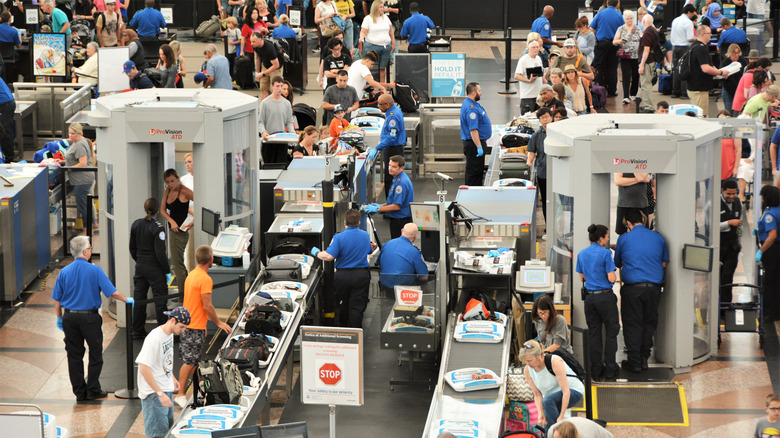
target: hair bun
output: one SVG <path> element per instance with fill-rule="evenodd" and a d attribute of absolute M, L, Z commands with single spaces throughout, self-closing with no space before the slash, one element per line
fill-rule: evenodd
<path fill-rule="evenodd" d="M 596 226 L 595 224 L 591 224 L 588 228 L 587 231 L 590 233 L 592 233 L 596 231 Z"/>

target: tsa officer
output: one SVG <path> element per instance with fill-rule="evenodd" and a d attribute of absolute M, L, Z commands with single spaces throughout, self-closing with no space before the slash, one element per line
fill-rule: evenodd
<path fill-rule="evenodd" d="M 378 105 L 379 109 L 385 111 L 385 121 L 380 136 L 380 141 L 375 148 L 379 151 L 382 151 L 385 168 L 384 183 L 384 189 L 387 200 L 389 194 L 390 188 L 393 178 L 389 171 L 389 165 L 390 157 L 398 155 L 403 156 L 404 148 L 407 139 L 406 136 L 403 114 L 399 107 L 394 104 L 394 100 L 390 94 L 382 94 L 378 100 Z"/>
<path fill-rule="evenodd" d="M 428 44 L 428 31 L 434 29 L 435 26 L 432 20 L 428 17 L 419 13 L 419 4 L 413 1 L 409 6 L 410 17 L 404 21 L 401 31 L 401 36 L 408 37 L 408 53 L 429 53 Z"/>
<path fill-rule="evenodd" d="M 732 286 L 722 287 L 724 285 L 733 283 L 733 276 L 738 264 L 738 257 L 741 250 L 740 233 L 742 222 L 742 205 L 738 197 L 738 183 L 732 179 L 723 180 L 720 207 L 720 248 L 719 257 L 721 264 L 720 276 L 719 301 L 723 303 L 730 303 L 732 299 Z"/>
<path fill-rule="evenodd" d="M 780 245 L 776 245 L 778 221 L 780 217 L 780 190 L 776 186 L 766 185 L 761 188 L 760 194 L 763 212 L 757 229 L 760 247 L 755 256 L 756 263 L 761 262 L 764 267 L 765 278 L 764 305 L 764 317 L 766 321 L 773 321 L 780 318 L 780 280 L 777 276 L 780 272 Z"/>
<path fill-rule="evenodd" d="M 616 268 L 611 252 L 608 248 L 609 238 L 609 231 L 606 226 L 599 224 L 593 224 L 588 227 L 590 246 L 579 252 L 577 256 L 576 269 L 585 288 L 584 307 L 585 315 L 590 334 L 591 368 L 593 377 L 600 381 L 602 376 L 607 379 L 617 378 L 618 366 L 615 358 L 617 350 L 617 338 L 620 328 L 617 301 L 617 297 L 613 292 L 612 286 L 616 280 Z M 605 330 L 606 338 L 602 340 L 602 326 Z"/>
<path fill-rule="evenodd" d="M 414 284 L 417 280 L 424 281 L 428 279 L 428 268 L 420 252 L 413 244 L 418 234 L 418 226 L 411 222 L 404 225 L 400 237 L 391 240 L 383 246 L 379 256 L 380 274 L 380 283 L 382 287 L 391 290 L 397 285 L 407 285 Z"/>
<path fill-rule="evenodd" d="M 372 250 L 369 234 L 365 231 L 358 228 L 360 221 L 360 214 L 358 210 L 350 210 L 346 213 L 345 230 L 336 234 L 326 250 L 322 251 L 315 247 L 311 250 L 311 254 L 323 261 L 335 261 L 335 284 L 338 284 L 336 299 L 338 304 L 340 326 L 345 327 L 362 328 L 363 314 L 368 304 L 370 280 L 369 264 L 367 257 L 371 254 Z"/>
<path fill-rule="evenodd" d="M 140 299 L 146 299 L 148 290 L 151 287 L 155 303 L 156 317 L 158 326 L 166 324 L 168 318 L 164 313 L 167 309 L 167 300 L 159 298 L 167 295 L 166 273 L 171 272 L 166 252 L 166 235 L 164 226 L 155 217 L 159 212 L 159 204 L 155 198 L 150 198 L 145 201 L 144 206 L 146 216 L 137 220 L 132 224 L 129 247 L 131 256 L 135 262 L 134 287 L 133 297 Z M 133 311 L 133 330 L 135 339 L 144 339 L 147 334 L 145 330 L 146 314 L 146 305 L 141 305 Z"/>
<path fill-rule="evenodd" d="M 618 238 L 615 251 L 615 265 L 621 269 L 621 277 L 623 284 L 621 288 L 623 330 L 628 359 L 622 362 L 623 368 L 636 373 L 648 368 L 648 362 L 658 321 L 658 307 L 665 268 L 669 260 L 668 249 L 664 238 L 658 233 L 644 227 L 642 212 L 637 209 L 631 209 L 626 212 L 625 219 L 629 231 Z"/>
<path fill-rule="evenodd" d="M 479 186 L 483 185 L 485 159 L 484 152 L 485 143 L 492 136 L 492 129 L 490 121 L 485 110 L 478 102 L 481 98 L 481 86 L 475 82 L 470 82 L 466 88 L 467 96 L 462 105 L 460 117 L 461 137 L 463 144 L 463 149 L 466 161 L 465 184 L 471 186 Z"/>
<path fill-rule="evenodd" d="M 400 155 L 390 156 L 389 173 L 393 178 L 386 204 L 383 205 L 375 204 L 366 205 L 363 209 L 366 213 L 385 213 L 390 220 L 390 230 L 391 240 L 401 236 L 401 231 L 404 225 L 411 222 L 411 216 L 410 203 L 414 201 L 414 190 L 411 181 L 404 171 L 405 159 Z"/>

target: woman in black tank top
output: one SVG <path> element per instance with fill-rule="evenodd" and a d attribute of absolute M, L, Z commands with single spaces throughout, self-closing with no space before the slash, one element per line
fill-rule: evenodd
<path fill-rule="evenodd" d="M 175 169 L 167 169 L 164 174 L 164 179 L 166 186 L 160 210 L 162 216 L 170 226 L 170 255 L 172 268 L 176 279 L 179 293 L 184 293 L 184 284 L 187 274 L 187 270 L 184 261 L 184 253 L 189 237 L 188 230 L 193 224 L 181 228 L 188 214 L 189 202 L 194 200 L 193 192 L 181 183 L 178 175 Z"/>

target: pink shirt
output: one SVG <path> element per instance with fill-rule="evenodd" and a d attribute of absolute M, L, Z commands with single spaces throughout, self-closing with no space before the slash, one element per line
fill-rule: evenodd
<path fill-rule="evenodd" d="M 106 0 L 94 0 L 93 3 L 93 4 L 96 8 L 97 12 L 103 12 L 106 10 L 105 1 Z"/>
<path fill-rule="evenodd" d="M 744 95 L 744 90 L 752 85 L 753 75 L 754 70 L 747 70 L 740 79 L 733 98 L 732 110 L 739 112 L 741 112 L 747 100 Z"/>

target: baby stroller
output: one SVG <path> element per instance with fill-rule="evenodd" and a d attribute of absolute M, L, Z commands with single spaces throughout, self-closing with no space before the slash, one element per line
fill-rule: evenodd
<path fill-rule="evenodd" d="M 308 126 L 316 126 L 316 110 L 312 107 L 304 103 L 298 103 L 293 106 L 293 117 L 297 120 L 299 129 L 303 129 Z"/>
<path fill-rule="evenodd" d="M 71 47 L 75 48 L 84 49 L 89 42 L 93 41 L 94 35 L 87 20 L 74 20 L 71 25 L 71 32 L 72 40 Z"/>

